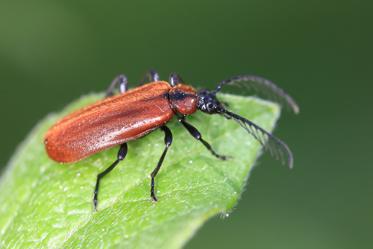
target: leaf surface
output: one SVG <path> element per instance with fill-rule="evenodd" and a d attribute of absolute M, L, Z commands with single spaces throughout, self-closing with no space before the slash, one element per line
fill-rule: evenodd
<path fill-rule="evenodd" d="M 156 165 L 164 147 L 163 132 L 155 131 L 141 139 L 129 142 L 128 155 L 101 183 L 98 212 L 93 211 L 92 203 L 93 191 L 97 174 L 105 169 L 115 160 L 118 148 L 113 148 L 97 154 L 75 164 L 60 164 L 50 160 L 44 150 L 43 139 L 44 133 L 54 122 L 71 111 L 100 99 L 102 95 L 95 94 L 86 96 L 71 104 L 60 113 L 50 115 L 39 123 L 19 147 L 9 163 L 0 181 L 0 248 L 181 248 L 203 223 L 209 218 L 217 214 L 230 212 L 237 202 L 244 188 L 250 171 L 261 150 L 260 144 L 234 122 L 217 115 L 208 115 L 199 112 L 189 117 L 188 121 L 194 125 L 219 153 L 233 157 L 226 161 L 220 161 L 214 157 L 179 124 L 174 120 L 167 125 L 172 130 L 174 140 L 156 180 L 156 188 L 159 201 L 155 203 L 150 200 L 150 173 Z M 219 99 L 229 104 L 229 109 L 251 120 L 269 131 L 273 128 L 281 110 L 277 105 L 255 98 L 221 94 Z"/>

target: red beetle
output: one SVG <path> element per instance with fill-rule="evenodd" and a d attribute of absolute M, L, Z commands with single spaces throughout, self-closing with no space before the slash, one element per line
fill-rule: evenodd
<path fill-rule="evenodd" d="M 127 155 L 127 142 L 142 137 L 158 128 L 165 132 L 165 148 L 157 165 L 151 174 L 151 196 L 153 200 L 157 201 L 154 189 L 154 180 L 161 166 L 168 149 L 172 142 L 172 134 L 166 123 L 176 115 L 179 121 L 195 139 L 199 140 L 214 156 L 222 160 L 226 160 L 226 156 L 221 155 L 214 151 L 208 142 L 203 139 L 199 131 L 185 120 L 186 116 L 195 113 L 197 109 L 209 114 L 220 114 L 229 119 L 233 119 L 263 145 L 273 156 L 284 161 L 285 156 L 289 167 L 293 166 L 293 156 L 287 145 L 282 141 L 252 122 L 230 111 L 215 97 L 224 85 L 231 85 L 240 84 L 256 90 L 267 95 L 292 109 L 296 114 L 300 110 L 294 100 L 286 93 L 270 81 L 260 77 L 251 75 L 237 76 L 220 82 L 215 90 L 211 91 L 206 90 L 196 91 L 193 87 L 184 84 L 180 77 L 176 74 L 171 74 L 169 82 L 160 81 L 158 73 L 150 70 L 145 79 L 148 83 L 136 88 L 127 91 L 127 79 L 123 74 L 114 79 L 107 91 L 107 98 L 76 111 L 65 117 L 50 128 L 45 136 L 45 148 L 50 158 L 58 162 L 67 163 L 75 162 L 113 146 L 120 145 L 116 161 L 104 171 L 98 174 L 95 188 L 93 201 L 95 210 L 97 209 L 97 199 L 100 180 L 114 168 Z M 113 96 L 115 88 L 119 85 L 121 94 Z"/>

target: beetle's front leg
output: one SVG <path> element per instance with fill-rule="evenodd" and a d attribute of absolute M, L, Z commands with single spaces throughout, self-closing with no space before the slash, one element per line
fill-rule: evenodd
<path fill-rule="evenodd" d="M 178 84 L 183 84 L 184 82 L 180 75 L 176 73 L 171 73 L 169 77 L 169 84 L 173 87 L 177 85 Z"/>
<path fill-rule="evenodd" d="M 218 154 L 212 147 L 208 142 L 203 139 L 201 133 L 193 126 L 187 122 L 185 121 L 185 117 L 179 117 L 178 120 L 188 131 L 193 137 L 201 142 L 211 153 L 213 155 L 217 158 L 221 160 L 225 160 L 229 158 L 229 157 L 222 155 Z"/>

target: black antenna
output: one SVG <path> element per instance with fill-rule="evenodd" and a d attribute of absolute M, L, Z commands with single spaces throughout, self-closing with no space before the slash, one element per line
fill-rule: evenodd
<path fill-rule="evenodd" d="M 257 93 L 261 94 L 265 97 L 291 109 L 295 114 L 299 113 L 299 108 L 296 102 L 292 98 L 292 97 L 274 83 L 271 81 L 266 79 L 259 76 L 251 75 L 243 75 L 239 76 L 235 76 L 230 78 L 226 80 L 221 81 L 218 85 L 216 89 L 213 93 L 215 94 L 221 90 L 224 85 L 238 86 L 247 88 L 248 90 L 252 90 Z"/>
<path fill-rule="evenodd" d="M 221 109 L 219 113 L 223 114 L 226 118 L 235 120 L 236 122 L 250 134 L 263 146 L 265 150 L 270 152 L 271 156 L 279 160 L 284 164 L 286 159 L 286 163 L 290 169 L 293 167 L 293 155 L 287 144 L 278 138 L 274 136 L 265 130 L 254 123 L 239 115 L 224 109 Z"/>

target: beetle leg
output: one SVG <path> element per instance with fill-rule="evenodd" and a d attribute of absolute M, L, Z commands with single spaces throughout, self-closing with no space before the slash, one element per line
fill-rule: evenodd
<path fill-rule="evenodd" d="M 124 75 L 120 75 L 115 78 L 114 79 L 111 83 L 106 91 L 106 97 L 110 97 L 110 96 L 114 95 L 115 89 L 119 84 L 119 86 L 120 93 L 123 93 L 127 91 L 127 87 L 128 81 L 126 76 Z"/>
<path fill-rule="evenodd" d="M 142 83 L 146 83 L 153 82 L 161 80 L 160 79 L 158 72 L 154 70 L 149 70 L 145 75 L 142 81 Z"/>
<path fill-rule="evenodd" d="M 117 158 L 115 162 L 109 167 L 102 172 L 97 175 L 97 178 L 94 193 L 93 202 L 95 211 L 97 211 L 98 198 L 97 200 L 98 195 L 100 180 L 111 171 L 114 169 L 117 164 L 125 158 L 128 150 L 127 144 L 125 143 L 121 145 L 117 155 Z"/>
<path fill-rule="evenodd" d="M 151 196 L 154 201 L 157 201 L 157 197 L 156 197 L 154 189 L 155 187 L 155 177 L 161 167 L 165 157 L 168 150 L 168 149 L 172 143 L 172 134 L 170 130 L 167 126 L 163 126 L 161 127 L 160 127 L 165 134 L 164 143 L 165 141 L 165 147 L 163 152 L 161 156 L 155 169 L 152 171 L 151 176 Z"/>
<path fill-rule="evenodd" d="M 193 137 L 201 142 L 214 156 L 221 160 L 225 160 L 229 158 L 228 157 L 223 155 L 221 155 L 216 152 L 215 151 L 208 142 L 203 139 L 201 133 L 193 126 L 185 121 L 185 117 L 179 117 L 178 121 L 184 126 Z"/>
<path fill-rule="evenodd" d="M 180 83 L 184 83 L 183 79 L 180 77 L 181 76 L 175 73 L 171 73 L 169 77 L 169 84 L 173 87 Z"/>

